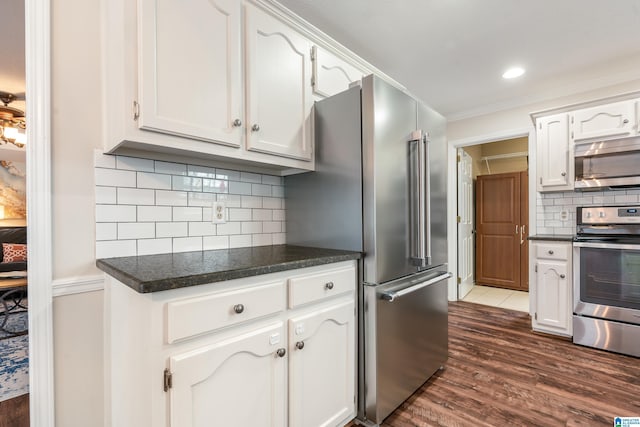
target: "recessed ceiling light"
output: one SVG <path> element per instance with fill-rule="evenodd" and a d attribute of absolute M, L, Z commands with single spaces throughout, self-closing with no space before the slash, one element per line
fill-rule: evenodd
<path fill-rule="evenodd" d="M 512 67 L 504 72 L 502 76 L 502 77 L 506 79 L 510 79 L 515 78 L 521 76 L 525 73 L 524 69 L 520 67 Z"/>

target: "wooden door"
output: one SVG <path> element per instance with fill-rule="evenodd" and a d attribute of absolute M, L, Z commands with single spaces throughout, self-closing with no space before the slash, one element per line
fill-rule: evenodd
<path fill-rule="evenodd" d="M 346 301 L 289 319 L 289 426 L 294 427 L 342 425 L 355 411 L 355 314 L 353 301 Z"/>
<path fill-rule="evenodd" d="M 522 205 L 522 181 L 523 177 L 521 172 L 500 174 L 479 176 L 476 182 L 476 283 L 518 290 L 528 290 L 527 282 L 522 280 L 527 267 L 522 265 L 522 248 L 527 245 L 520 242 L 527 237 L 521 232 L 523 209 L 526 218 L 528 209 Z"/>
<path fill-rule="evenodd" d="M 222 341 L 170 357 L 169 363 L 172 374 L 172 387 L 169 392 L 171 427 L 248 426 L 280 427 L 286 424 L 286 365 L 287 355 L 285 350 L 284 357 L 278 357 L 276 353 L 279 348 L 285 349 L 286 339 L 283 322 L 278 322 Z"/>
<path fill-rule="evenodd" d="M 521 186 L 520 195 L 521 195 L 520 202 L 520 224 L 520 255 L 521 277 L 519 290 L 528 291 L 529 287 L 529 246 L 527 238 L 529 229 L 528 214 L 529 210 L 528 171 L 520 172 L 520 182 Z"/>

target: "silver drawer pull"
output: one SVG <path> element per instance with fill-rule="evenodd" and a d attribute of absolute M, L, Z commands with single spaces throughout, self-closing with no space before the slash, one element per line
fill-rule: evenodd
<path fill-rule="evenodd" d="M 560 274 L 560 278 L 564 279 L 566 277 L 565 274 Z"/>
<path fill-rule="evenodd" d="M 554 251 L 553 250 L 549 250 L 548 253 L 549 255 L 553 255 L 554 253 Z"/>
<path fill-rule="evenodd" d="M 235 304 L 233 308 L 234 312 L 238 314 L 242 313 L 244 310 L 244 305 L 242 304 Z"/>
<path fill-rule="evenodd" d="M 276 353 L 277 356 L 282 358 L 283 357 L 286 355 L 286 349 L 282 348 L 281 348 L 277 350 Z"/>
<path fill-rule="evenodd" d="M 304 341 L 297 341 L 295 345 L 296 349 L 301 350 L 303 349 L 305 344 L 304 345 Z"/>
<path fill-rule="evenodd" d="M 329 290 L 333 289 L 334 285 L 334 283 L 332 282 L 327 282 L 325 285 L 325 289 L 328 290 Z"/>

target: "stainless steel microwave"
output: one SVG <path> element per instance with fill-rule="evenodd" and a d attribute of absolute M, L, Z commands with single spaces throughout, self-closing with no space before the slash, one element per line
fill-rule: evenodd
<path fill-rule="evenodd" d="M 640 137 L 628 138 L 580 144 L 576 144 L 574 148 L 575 174 L 575 190 L 584 190 L 621 189 L 633 187 L 640 187 Z"/>

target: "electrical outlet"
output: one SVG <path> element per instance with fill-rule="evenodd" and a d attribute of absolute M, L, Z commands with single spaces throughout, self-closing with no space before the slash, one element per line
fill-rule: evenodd
<path fill-rule="evenodd" d="M 212 205 L 212 223 L 219 224 L 226 223 L 227 219 L 226 206 L 225 202 L 219 201 L 215 201 Z"/>

